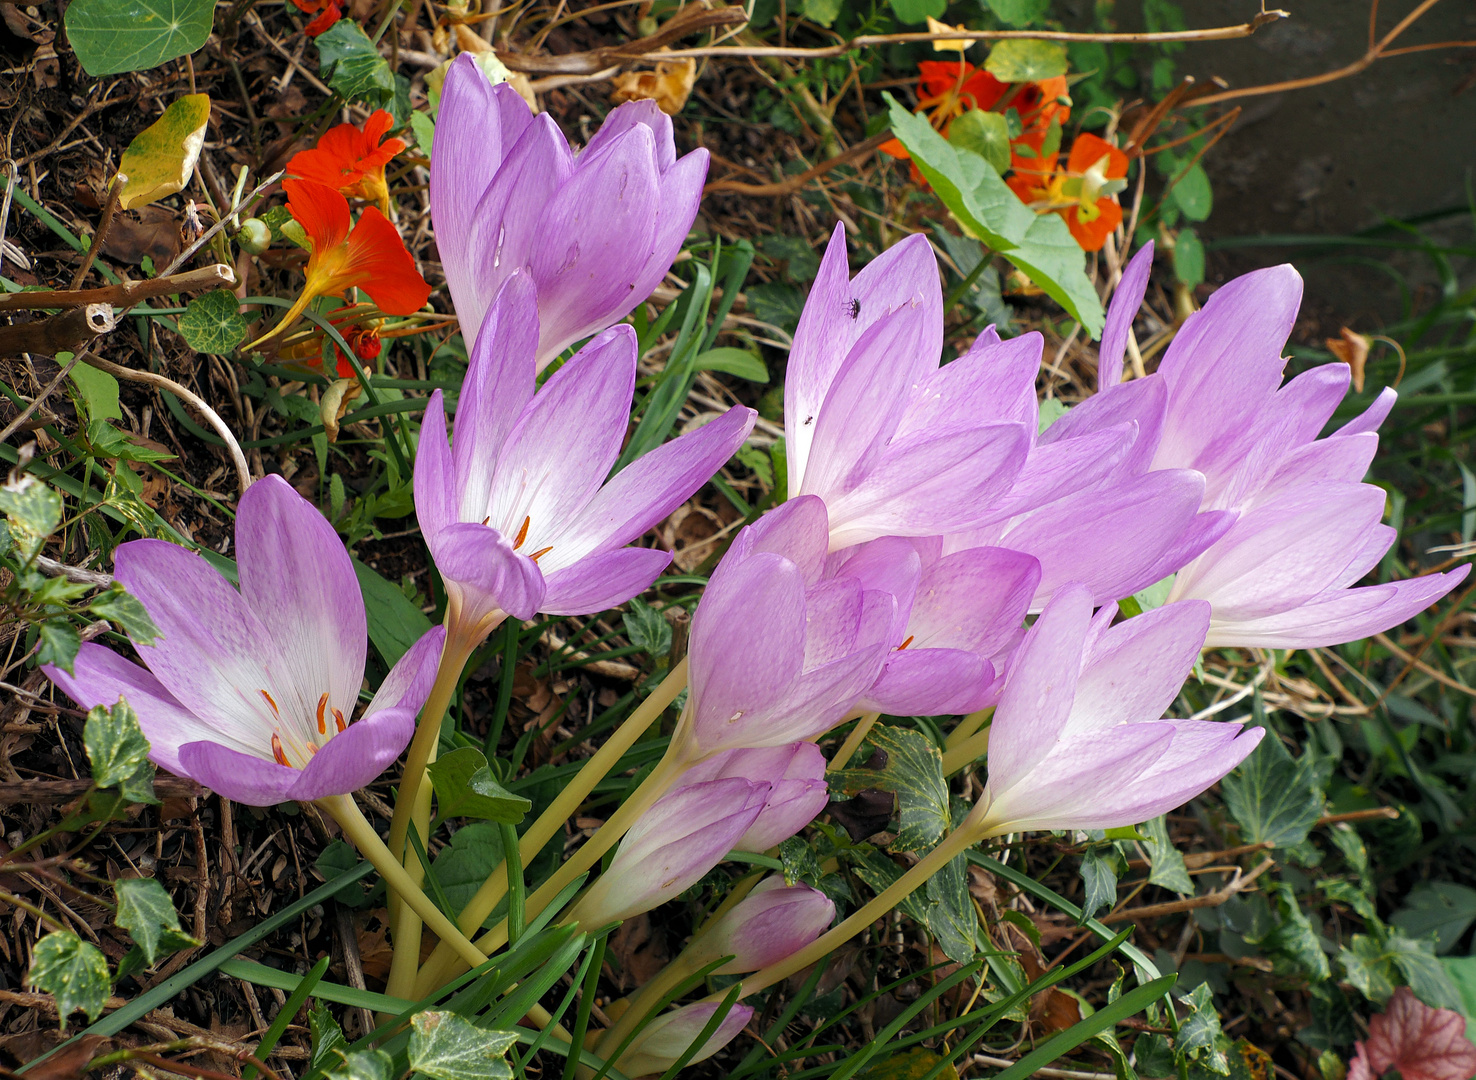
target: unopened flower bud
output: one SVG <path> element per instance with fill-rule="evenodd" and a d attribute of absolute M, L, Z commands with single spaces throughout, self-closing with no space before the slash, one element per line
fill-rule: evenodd
<path fill-rule="evenodd" d="M 719 753 L 687 771 L 677 783 L 682 786 L 718 779 L 735 777 L 771 785 L 764 808 L 752 826 L 734 846 L 737 851 L 763 852 L 794 835 L 817 816 L 827 804 L 828 790 L 824 779 L 826 764 L 823 754 L 814 743 L 796 742 L 780 746 L 752 749 L 738 749 Z"/>
<path fill-rule="evenodd" d="M 835 910 L 832 901 L 818 890 L 802 884 L 786 886 L 782 877 L 770 877 L 761 883 L 744 899 L 706 929 L 689 946 L 688 957 L 701 965 L 729 954 L 735 958 L 712 973 L 717 974 L 740 974 L 758 970 L 782 960 L 815 941 L 831 923 Z"/>
<path fill-rule="evenodd" d="M 258 218 L 253 217 L 245 219 L 236 235 L 236 239 L 241 248 L 251 254 L 261 254 L 269 248 L 272 241 L 272 235 L 269 226 Z"/>
<path fill-rule="evenodd" d="M 663 1073 L 678 1059 L 697 1038 L 721 1005 L 714 1003 L 698 1003 L 669 1012 L 655 1019 L 644 1028 L 617 1062 L 617 1067 L 628 1076 L 637 1077 Z M 691 1059 L 689 1064 L 705 1060 L 721 1049 L 741 1032 L 754 1013 L 751 1007 L 739 1004 L 732 1007 L 714 1032 Z"/>

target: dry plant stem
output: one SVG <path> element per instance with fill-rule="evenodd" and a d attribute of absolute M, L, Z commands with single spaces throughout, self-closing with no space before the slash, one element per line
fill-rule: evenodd
<path fill-rule="evenodd" d="M 213 264 L 182 273 L 84 290 L 52 290 L 17 293 L 0 298 L 0 312 L 8 311 L 83 307 L 97 302 L 116 307 L 126 307 L 160 295 L 236 285 L 237 281 L 233 268 L 223 264 Z"/>
<path fill-rule="evenodd" d="M 406 906 L 414 909 L 423 921 L 469 963 L 478 964 L 484 959 L 479 951 L 435 905 L 409 876 L 392 854 L 348 794 L 319 799 L 316 804 L 333 816 L 356 849 L 376 867 L 390 889 L 399 894 Z"/>
<path fill-rule="evenodd" d="M 1262 874 L 1274 864 L 1275 860 L 1267 858 L 1248 874 L 1242 875 L 1237 867 L 1234 878 L 1223 888 L 1207 894 L 1164 903 L 1113 912 L 1102 916 L 1100 921 L 1107 924 L 1148 919 L 1200 908 L 1219 906 L 1254 883 Z"/>
<path fill-rule="evenodd" d="M 66 311 L 43 319 L 0 327 L 0 357 L 16 357 L 25 354 L 56 355 L 62 352 L 74 352 L 111 332 L 116 326 L 111 304 L 90 304 L 85 307 Z"/>
<path fill-rule="evenodd" d="M 120 172 L 115 177 L 96 230 L 80 265 L 71 282 L 71 289 L 78 289 L 87 276 L 97 256 L 106 240 L 116 214 L 121 193 L 128 182 L 128 177 Z"/>
<path fill-rule="evenodd" d="M 880 712 L 871 712 L 863 714 L 827 767 L 827 771 L 837 771 L 843 768 L 859 748 L 862 742 L 879 718 Z"/>
<path fill-rule="evenodd" d="M 192 392 L 167 377 L 150 372 L 130 369 L 96 357 L 84 356 L 83 361 L 89 365 L 123 380 L 143 383 L 167 390 L 191 405 L 204 416 L 225 442 L 237 471 L 240 490 L 243 494 L 252 482 L 249 468 L 240 446 L 233 433 L 211 406 Z"/>
<path fill-rule="evenodd" d="M 527 866 L 574 813 L 588 795 L 660 716 L 687 685 L 687 659 L 683 658 L 654 691 L 586 762 L 572 782 L 560 792 L 554 801 L 526 831 L 518 844 L 522 865 Z M 506 894 L 507 878 L 504 864 L 499 863 L 460 915 L 459 924 L 464 933 L 471 934 L 483 923 Z M 453 958 L 450 950 L 441 944 L 426 962 L 415 990 L 425 988 L 422 997 L 453 976 L 449 971 Z"/>
<path fill-rule="evenodd" d="M 403 863 L 410 880 L 419 888 L 425 873 L 417 853 L 407 847 L 408 830 L 413 826 L 424 844 L 428 844 L 432 787 L 426 781 L 426 769 L 435 760 L 443 718 L 471 653 L 486 635 L 476 633 L 447 635 L 435 680 L 411 744 L 396 801 L 390 832 L 390 849 Z M 407 997 L 413 986 L 419 964 L 422 922 L 417 912 L 402 900 L 392 911 L 393 935 L 393 956 L 386 992 L 393 997 Z M 455 607 L 459 606 L 454 600 L 448 612 L 448 625 L 456 626 Z"/>
<path fill-rule="evenodd" d="M 778 197 L 787 196 L 799 190 L 812 180 L 843 164 L 863 158 L 876 150 L 893 135 L 888 127 L 871 138 L 815 166 L 804 172 L 781 182 L 753 185 L 727 180 L 714 181 L 704 186 L 704 194 L 716 192 L 729 192 L 751 196 Z"/>

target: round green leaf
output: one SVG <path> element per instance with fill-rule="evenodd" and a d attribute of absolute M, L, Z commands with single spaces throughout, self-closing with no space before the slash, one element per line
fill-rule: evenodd
<path fill-rule="evenodd" d="M 1000 41 L 993 46 L 985 63 L 985 69 L 997 79 L 1005 83 L 1036 82 L 1063 75 L 1068 71 L 1067 49 L 1061 43 L 1032 39 L 1008 39 Z"/>
<path fill-rule="evenodd" d="M 1194 230 L 1185 228 L 1178 233 L 1174 250 L 1174 266 L 1176 275 L 1181 283 L 1192 288 L 1203 282 L 1205 275 L 1205 254 L 1203 245 Z"/>
<path fill-rule="evenodd" d="M 966 111 L 954 121 L 949 129 L 948 141 L 958 148 L 971 151 L 981 156 L 998 172 L 1002 174 L 1010 167 L 1010 153 L 1008 123 L 1003 114 L 979 109 Z"/>
<path fill-rule="evenodd" d="M 939 18 L 946 12 L 947 0 L 890 0 L 892 8 L 898 20 L 905 24 L 922 24 L 930 17 Z"/>
<path fill-rule="evenodd" d="M 220 288 L 190 302 L 178 322 L 179 331 L 189 346 L 198 352 L 222 355 L 230 353 L 246 336 L 248 323 L 240 313 L 238 299 L 229 291 Z"/>
<path fill-rule="evenodd" d="M 152 68 L 202 48 L 211 31 L 214 7 L 213 0 L 76 0 L 66 8 L 65 22 L 68 39 L 85 71 L 93 77 Z"/>
<path fill-rule="evenodd" d="M 1049 7 L 1049 0 L 986 0 L 987 5 L 1000 20 L 1014 26 L 1024 26 L 1042 17 Z"/>
<path fill-rule="evenodd" d="M 1172 198 L 1187 219 L 1198 222 L 1206 220 L 1209 216 L 1213 205 L 1212 188 L 1208 177 L 1202 166 L 1197 163 L 1190 167 L 1184 175 L 1171 190 Z"/>

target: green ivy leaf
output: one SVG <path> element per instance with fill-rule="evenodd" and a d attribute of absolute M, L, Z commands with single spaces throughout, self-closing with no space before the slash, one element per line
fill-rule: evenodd
<path fill-rule="evenodd" d="M 1396 931 L 1390 931 L 1385 944 L 1385 948 L 1404 979 L 1421 1000 L 1434 1007 L 1457 1009 L 1461 1008 L 1461 994 L 1441 962 L 1436 956 L 1432 941 L 1427 939 L 1416 940 Z"/>
<path fill-rule="evenodd" d="M 118 625 L 136 645 L 145 646 L 152 644 L 159 632 L 141 602 L 137 598 L 126 592 L 121 585 L 115 584 L 112 588 L 93 598 L 88 606 L 89 612 Z"/>
<path fill-rule="evenodd" d="M 629 602 L 629 608 L 622 616 L 625 632 L 632 644 L 654 658 L 665 656 L 670 652 L 672 641 L 671 628 L 662 613 L 636 597 Z"/>
<path fill-rule="evenodd" d="M 149 69 L 201 49 L 212 31 L 214 0 L 76 0 L 66 8 L 65 21 L 68 41 L 85 71 L 93 77 Z"/>
<path fill-rule="evenodd" d="M 394 1080 L 398 1074 L 392 1057 L 383 1050 L 368 1050 L 347 1054 L 342 1063 L 328 1075 L 341 1080 Z"/>
<path fill-rule="evenodd" d="M 362 101 L 373 106 L 384 106 L 395 96 L 396 84 L 387 62 L 380 56 L 378 49 L 358 23 L 351 19 L 341 19 L 316 39 L 320 53 L 319 74 L 327 84 L 347 102 Z"/>
<path fill-rule="evenodd" d="M 60 1027 L 65 1030 L 67 1017 L 75 1010 L 81 1009 L 91 1022 L 101 1015 L 110 990 L 110 977 L 106 958 L 100 950 L 66 930 L 49 934 L 38 942 L 33 952 L 28 981 L 33 988 L 53 995 L 57 1004 Z"/>
<path fill-rule="evenodd" d="M 149 744 L 139 725 L 136 713 L 123 697 L 111 708 L 100 705 L 90 710 L 84 725 L 84 745 L 90 761 L 93 780 L 99 788 L 111 788 L 132 777 L 147 760 Z"/>
<path fill-rule="evenodd" d="M 341 1057 L 341 1050 L 347 1043 L 340 1027 L 325 1004 L 309 1008 L 309 1026 L 311 1041 L 309 1071 L 316 1072 L 321 1068 L 325 1071 Z"/>
<path fill-rule="evenodd" d="M 122 879 L 115 883 L 117 906 L 114 924 L 128 931 L 142 953 L 147 966 L 152 966 L 159 957 L 185 947 L 195 947 L 201 944 L 181 932 L 178 915 L 169 894 L 157 880 L 152 878 Z"/>
<path fill-rule="evenodd" d="M 899 831 L 890 848 L 895 851 L 919 851 L 931 848 L 951 825 L 947 784 L 943 774 L 941 753 L 927 737 L 914 730 L 895 726 L 879 725 L 867 736 L 866 744 L 885 753 L 887 762 L 879 769 L 845 769 L 831 775 L 832 785 L 850 796 L 866 788 L 895 792 L 898 801 Z"/>
<path fill-rule="evenodd" d="M 1279 952 L 1315 981 L 1321 982 L 1331 975 L 1328 959 L 1321 946 L 1321 939 L 1302 910 L 1291 887 L 1282 882 L 1271 882 L 1266 889 L 1274 897 L 1281 922 L 1265 939 L 1263 944 L 1268 951 Z"/>
<path fill-rule="evenodd" d="M 1067 51 L 1063 43 L 1032 39 L 1013 39 L 1000 40 L 992 47 L 984 66 L 987 71 L 1001 82 L 1012 83 L 1038 82 L 1067 74 L 1068 66 Z"/>
<path fill-rule="evenodd" d="M 1317 776 L 1317 763 L 1310 749 L 1299 760 L 1293 760 L 1279 738 L 1269 732 L 1253 754 L 1221 782 L 1227 808 L 1242 829 L 1244 843 L 1268 843 L 1277 848 L 1288 848 L 1304 841 L 1324 810 L 1324 798 Z"/>
<path fill-rule="evenodd" d="M 531 807 L 531 800 L 509 793 L 496 782 L 482 752 L 474 748 L 464 746 L 437 759 L 427 770 L 437 797 L 439 814 L 449 818 L 466 817 L 511 824 L 520 822 Z"/>
<path fill-rule="evenodd" d="M 1374 936 L 1366 934 L 1353 934 L 1348 945 L 1340 948 L 1339 961 L 1347 981 L 1360 991 L 1367 999 L 1382 1004 L 1392 995 L 1395 988 L 1391 963 L 1392 957 L 1382 948 L 1380 943 Z"/>
<path fill-rule="evenodd" d="M 1181 1023 L 1175 1045 L 1176 1054 L 1197 1057 L 1212 1071 L 1221 1075 L 1229 1074 L 1229 1065 L 1225 1054 L 1219 1046 L 1222 1034 L 1221 1022 L 1212 1000 L 1212 991 L 1208 983 L 1202 983 L 1181 998 L 1191 1011 Z"/>
<path fill-rule="evenodd" d="M 178 328 L 187 345 L 196 352 L 218 355 L 228 355 L 243 341 L 247 333 L 247 320 L 240 314 L 238 298 L 226 289 L 217 289 L 189 302 L 184 313 L 178 318 Z"/>
<path fill-rule="evenodd" d="M 0 486 L 0 511 L 7 515 L 11 538 L 23 558 L 29 561 L 40 550 L 46 540 L 60 523 L 62 512 L 62 497 L 56 490 L 30 476 L 22 476 L 16 483 Z"/>
<path fill-rule="evenodd" d="M 511 1080 L 514 1074 L 505 1054 L 518 1040 L 514 1032 L 483 1030 L 454 1013 L 427 1010 L 413 1016 L 408 1055 L 411 1068 L 436 1080 Z"/>
<path fill-rule="evenodd" d="M 1083 920 L 1091 918 L 1100 910 L 1116 903 L 1118 878 L 1116 852 L 1109 848 L 1090 847 L 1083 853 L 1081 871 L 1083 880 L 1085 900 L 1082 906 Z"/>
<path fill-rule="evenodd" d="M 66 616 L 49 619 L 39 624 L 38 629 L 40 645 L 37 656 L 38 664 L 58 667 L 70 674 L 74 674 L 74 662 L 81 645 L 80 633 Z"/>
<path fill-rule="evenodd" d="M 973 959 L 976 953 L 978 916 L 967 888 L 967 857 L 961 853 L 928 879 L 925 890 L 927 927 L 947 957 L 957 963 L 965 963 Z"/>
<path fill-rule="evenodd" d="M 1142 829 L 1148 836 L 1147 848 L 1151 861 L 1150 884 L 1162 886 L 1184 896 L 1193 895 L 1195 891 L 1182 854 L 1175 848 L 1169 839 L 1165 817 L 1161 816 L 1145 824 Z"/>
<path fill-rule="evenodd" d="M 1476 891 L 1466 886 L 1449 882 L 1432 882 L 1415 886 L 1406 897 L 1404 906 L 1390 917 L 1389 922 L 1415 939 L 1433 935 L 1435 952 L 1441 954 L 1450 952 L 1476 917 Z"/>

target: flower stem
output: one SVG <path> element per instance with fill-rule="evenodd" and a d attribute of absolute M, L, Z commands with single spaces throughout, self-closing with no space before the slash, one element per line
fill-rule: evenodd
<path fill-rule="evenodd" d="M 434 904 L 411 878 L 358 808 L 350 795 L 336 795 L 317 800 L 317 804 L 334 817 L 347 837 L 362 855 L 373 864 L 393 892 L 463 958 L 468 964 L 475 966 L 486 958 Z"/>
<path fill-rule="evenodd" d="M 528 866 L 600 782 L 659 717 L 687 684 L 687 662 L 685 657 L 582 767 L 580 771 L 524 834 L 518 845 L 523 866 Z M 471 934 L 483 923 L 506 894 L 508 879 L 500 863 L 491 873 L 457 920 L 464 933 Z M 455 975 L 455 964 L 451 950 L 442 943 L 424 965 L 418 986 L 427 986 L 427 993 Z M 538 910 L 528 907 L 528 918 L 535 916 Z"/>
<path fill-rule="evenodd" d="M 879 718 L 880 712 L 870 712 L 862 715 L 856 725 L 847 737 L 839 750 L 828 766 L 826 771 L 836 771 L 844 768 Z"/>
<path fill-rule="evenodd" d="M 404 861 L 408 878 L 418 888 L 424 877 L 424 869 L 414 852 L 407 853 L 406 841 L 410 827 L 414 826 L 422 840 L 428 843 L 432 789 L 426 781 L 426 767 L 435 760 L 443 719 L 467 661 L 479 642 L 477 635 L 452 632 L 447 635 L 434 682 L 410 747 L 396 800 L 389 838 L 389 850 Z M 394 950 L 387 987 L 390 996 L 402 996 L 410 991 L 417 970 L 420 952 L 421 918 L 413 908 L 403 902 L 391 905 Z"/>
<path fill-rule="evenodd" d="M 980 730 L 992 717 L 994 709 L 990 707 L 964 716 L 945 739 L 945 747 L 951 749 Z"/>
<path fill-rule="evenodd" d="M 695 966 L 684 962 L 681 956 L 669 963 L 631 998 L 626 1009 L 615 1024 L 602 1035 L 595 1048 L 596 1053 L 607 1058 L 618 1049 L 627 1035 L 636 1028 L 667 994 L 697 970 Z"/>
<path fill-rule="evenodd" d="M 945 777 L 953 775 L 985 755 L 988 749 L 991 727 L 986 727 L 945 750 L 942 756 L 943 772 Z"/>

